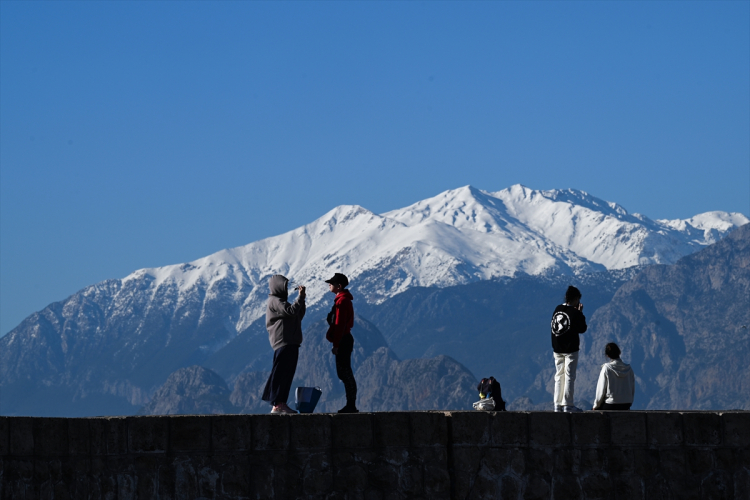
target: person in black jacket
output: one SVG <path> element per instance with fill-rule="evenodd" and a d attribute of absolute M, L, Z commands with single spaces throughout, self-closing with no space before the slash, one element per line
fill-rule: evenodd
<path fill-rule="evenodd" d="M 583 411 L 574 406 L 574 384 L 580 346 L 579 335 L 588 330 L 583 310 L 583 305 L 580 301 L 582 294 L 575 286 L 569 286 L 565 295 L 565 303 L 557 306 L 553 314 L 551 322 L 551 337 L 556 370 L 554 380 L 554 403 L 556 412 L 578 412 Z"/>

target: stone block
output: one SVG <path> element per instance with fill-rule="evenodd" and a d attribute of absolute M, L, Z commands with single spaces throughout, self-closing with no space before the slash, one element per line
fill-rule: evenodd
<path fill-rule="evenodd" d="M 68 451 L 68 424 L 66 419 L 60 418 L 39 418 L 34 420 L 34 443 L 35 455 L 44 457 L 49 456 L 56 456 L 67 455 Z"/>
<path fill-rule="evenodd" d="M 252 449 L 252 417 L 245 415 L 216 415 L 212 417 L 212 449 L 215 451 L 246 451 Z"/>
<path fill-rule="evenodd" d="M 518 498 L 521 490 L 521 485 L 515 477 L 511 475 L 504 475 L 500 480 L 500 490 L 501 498 Z"/>
<path fill-rule="evenodd" d="M 10 421 L 8 417 L 0 417 L 0 457 L 8 455 L 10 453 L 9 436 L 9 429 Z"/>
<path fill-rule="evenodd" d="M 587 412 L 583 413 L 573 413 L 570 415 L 573 435 L 573 441 L 576 446 L 599 446 L 609 444 L 610 437 L 609 428 L 609 420 L 605 414 L 600 412 Z"/>
<path fill-rule="evenodd" d="M 630 500 L 643 498 L 644 483 L 643 479 L 637 476 L 625 474 L 627 475 L 623 475 L 615 476 L 612 481 L 612 495 L 610 498 L 617 500 Z"/>
<path fill-rule="evenodd" d="M 302 490 L 304 494 L 309 497 L 322 496 L 327 492 L 332 489 L 333 483 L 333 471 L 330 458 L 328 454 L 324 452 L 310 454 L 303 469 L 301 478 L 302 484 Z"/>
<path fill-rule="evenodd" d="M 541 474 L 551 474 L 554 462 L 553 455 L 557 451 L 550 448 L 530 448 L 526 450 L 526 461 L 528 470 Z"/>
<path fill-rule="evenodd" d="M 35 443 L 34 442 L 34 418 L 24 417 L 15 417 L 11 419 L 9 433 L 10 455 L 19 456 L 30 456 L 34 454 Z"/>
<path fill-rule="evenodd" d="M 533 446 L 567 446 L 571 444 L 570 420 L 570 413 L 539 412 L 529 413 L 529 443 Z"/>
<path fill-rule="evenodd" d="M 544 474 L 535 473 L 537 474 L 531 474 L 526 480 L 525 489 L 524 487 L 523 496 L 524 500 L 546 500 L 551 498 L 551 476 Z"/>
<path fill-rule="evenodd" d="M 268 415 L 255 415 L 251 417 L 252 424 L 253 450 L 288 450 L 290 441 L 290 422 L 294 415 Z"/>
<path fill-rule="evenodd" d="M 585 498 L 594 500 L 599 499 L 608 499 L 611 491 L 611 485 L 609 477 L 602 473 L 595 473 L 583 477 L 580 481 L 582 490 Z"/>
<path fill-rule="evenodd" d="M 682 414 L 685 436 L 685 444 L 690 445 L 706 446 L 709 445 L 717 445 L 721 443 L 721 420 L 718 414 L 705 412 L 687 412 Z"/>
<path fill-rule="evenodd" d="M 607 462 L 607 455 L 604 448 L 589 448 L 580 450 L 579 461 L 580 473 L 583 474 L 597 473 L 606 470 Z"/>
<path fill-rule="evenodd" d="M 670 489 L 669 484 L 664 475 L 660 474 L 647 478 L 644 483 L 645 489 L 645 498 L 651 500 L 670 500 L 674 498 Z"/>
<path fill-rule="evenodd" d="M 645 478 L 653 476 L 659 472 L 659 455 L 658 450 L 643 448 L 637 448 L 633 449 L 628 449 L 627 452 L 632 455 L 633 471 L 639 476 Z"/>
<path fill-rule="evenodd" d="M 735 472 L 733 476 L 734 489 L 735 493 L 735 498 L 740 499 L 746 499 L 750 498 L 750 470 L 743 468 Z"/>
<path fill-rule="evenodd" d="M 451 430 L 453 446 L 470 446 L 485 445 L 489 443 L 491 435 L 490 428 L 490 413 L 482 411 L 476 411 L 472 412 L 454 412 L 446 413 Z"/>
<path fill-rule="evenodd" d="M 698 476 L 703 476 L 708 471 L 714 469 L 715 465 L 714 453 L 712 449 L 688 448 L 686 451 L 687 464 L 689 473 Z"/>
<path fill-rule="evenodd" d="M 140 416 L 128 418 L 128 448 L 131 453 L 166 453 L 168 445 L 168 438 L 169 432 L 168 428 L 170 417 L 162 416 Z"/>
<path fill-rule="evenodd" d="M 445 447 L 447 444 L 447 418 L 443 412 L 410 412 L 410 429 L 412 438 L 411 443 L 413 447 Z"/>
<path fill-rule="evenodd" d="M 406 497 L 421 497 L 424 495 L 423 468 L 421 464 L 410 461 L 400 467 L 399 476 L 397 487 L 401 494 Z"/>
<path fill-rule="evenodd" d="M 375 413 L 371 414 L 373 423 L 373 439 L 375 447 L 392 447 L 405 448 L 410 446 L 410 425 L 409 414 L 405 412 L 390 412 L 386 413 Z"/>
<path fill-rule="evenodd" d="M 73 418 L 68 420 L 68 444 L 69 448 L 68 453 L 72 456 L 89 456 L 91 448 L 90 443 L 89 420 L 84 418 Z"/>
<path fill-rule="evenodd" d="M 516 454 L 517 450 L 506 448 L 493 448 L 483 449 L 479 448 L 482 452 L 479 470 L 482 472 L 494 477 L 499 477 L 506 473 L 510 472 L 514 459 L 518 461 Z M 521 460 L 521 468 L 525 462 Z"/>
<path fill-rule="evenodd" d="M 652 446 L 678 446 L 683 444 L 684 440 L 682 428 L 682 416 L 680 413 L 666 412 L 650 412 L 646 414 L 646 420 L 648 435 L 648 444 Z"/>
<path fill-rule="evenodd" d="M 575 499 L 582 498 L 581 488 L 576 477 L 571 475 L 555 474 L 552 481 L 552 486 L 553 498 Z"/>
<path fill-rule="evenodd" d="M 168 418 L 169 424 L 169 451 L 174 452 L 203 451 L 209 451 L 211 442 L 211 417 L 207 416 L 173 416 Z"/>
<path fill-rule="evenodd" d="M 90 442 L 92 455 L 125 455 L 127 452 L 127 418 L 111 417 L 105 418 L 94 418 L 89 421 Z"/>
<path fill-rule="evenodd" d="M 393 485 L 397 484 L 399 479 L 399 466 L 397 465 L 391 464 L 386 461 L 379 461 L 370 466 L 368 472 L 369 486 L 378 490 L 385 492 L 393 489 Z"/>
<path fill-rule="evenodd" d="M 331 444 L 331 416 L 326 414 L 307 414 L 296 417 L 291 423 L 290 430 L 290 446 L 292 450 L 323 449 L 330 448 Z"/>
<path fill-rule="evenodd" d="M 606 412 L 609 419 L 610 433 L 610 437 L 612 445 L 627 446 L 643 446 L 647 444 L 646 420 L 644 412 Z"/>
<path fill-rule="evenodd" d="M 355 495 L 358 493 L 362 493 L 369 487 L 368 478 L 368 474 L 365 468 L 361 465 L 355 463 L 341 468 L 337 468 L 334 472 L 334 476 L 333 487 L 334 491 L 343 493 L 349 495 Z"/>
<path fill-rule="evenodd" d="M 331 421 L 331 432 L 333 447 L 337 449 L 364 448 L 368 448 L 372 446 L 373 440 L 373 433 L 372 414 L 366 413 L 359 414 L 337 414 L 332 416 Z"/>
<path fill-rule="evenodd" d="M 659 472 L 669 481 L 678 480 L 687 474 L 687 459 L 684 449 L 663 449 L 658 450 L 659 456 Z"/>
<path fill-rule="evenodd" d="M 491 438 L 493 446 L 524 446 L 528 445 L 529 439 L 529 414 L 525 412 L 494 412 L 491 416 Z"/>
<path fill-rule="evenodd" d="M 136 498 L 158 498 L 158 475 L 159 469 L 165 465 L 167 459 L 164 455 L 156 454 L 138 455 L 133 458 L 133 467 L 132 469 L 137 480 L 136 489 Z"/>
<path fill-rule="evenodd" d="M 701 498 L 708 499 L 728 499 L 735 498 L 733 477 L 730 473 L 720 470 L 714 470 L 707 474 L 701 481 Z"/>
<path fill-rule="evenodd" d="M 559 475 L 564 476 L 578 476 L 580 473 L 580 455 L 581 451 L 577 449 L 570 449 L 558 449 L 554 451 L 553 456 L 554 461 L 553 470 L 553 478 Z"/>
<path fill-rule="evenodd" d="M 455 470 L 458 471 L 465 472 L 471 475 L 476 474 L 479 469 L 482 460 L 487 449 L 476 447 L 462 447 L 460 448 L 455 448 L 452 453 L 452 464 L 448 464 Z"/>
<path fill-rule="evenodd" d="M 721 419 L 723 423 L 724 431 L 724 439 L 723 443 L 727 446 L 747 448 L 750 448 L 750 412 L 733 413 L 725 413 L 721 414 Z"/>

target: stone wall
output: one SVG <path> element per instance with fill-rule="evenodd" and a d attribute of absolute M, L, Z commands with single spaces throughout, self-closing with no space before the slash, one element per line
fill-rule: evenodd
<path fill-rule="evenodd" d="M 750 412 L 589 412 L 578 414 L 531 412 L 405 412 L 360 414 L 168 416 L 76 419 L 0 417 L 0 499 L 95 498 L 122 499 L 273 498 L 439 499 L 458 498 L 587 498 L 733 498 L 750 499 Z"/>

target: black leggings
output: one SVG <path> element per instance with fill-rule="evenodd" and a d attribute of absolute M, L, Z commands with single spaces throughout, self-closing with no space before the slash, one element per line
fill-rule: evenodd
<path fill-rule="evenodd" d="M 344 383 L 347 403 L 347 406 L 354 407 L 356 402 L 357 386 L 353 373 L 351 365 L 351 357 L 353 350 L 353 336 L 350 334 L 345 334 L 340 341 L 336 357 L 336 369 L 338 378 Z"/>

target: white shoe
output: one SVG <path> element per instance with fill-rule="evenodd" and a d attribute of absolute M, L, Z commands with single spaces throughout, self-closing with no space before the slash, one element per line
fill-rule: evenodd
<path fill-rule="evenodd" d="M 554 408 L 554 412 L 563 412 L 564 410 L 564 406 L 562 405 L 555 405 Z"/>
<path fill-rule="evenodd" d="M 568 412 L 572 413 L 583 412 L 583 410 L 577 407 L 573 406 L 564 406 L 564 412 Z"/>
<path fill-rule="evenodd" d="M 278 405 L 273 407 L 271 413 L 274 414 L 296 414 L 297 412 L 289 407 L 286 403 L 282 403 Z"/>

